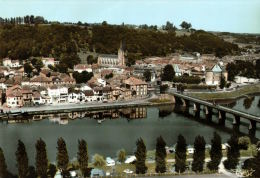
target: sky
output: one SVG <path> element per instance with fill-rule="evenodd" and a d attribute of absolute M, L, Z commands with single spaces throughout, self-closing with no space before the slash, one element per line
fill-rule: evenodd
<path fill-rule="evenodd" d="M 180 22 L 185 21 L 190 22 L 195 29 L 203 29 L 209 31 L 221 31 L 241 33 L 260 33 L 260 0 L 0 0 L 0 17 L 6 18 L 7 17 L 22 16 L 29 15 L 42 16 L 51 21 L 70 22 L 74 22 L 101 23 L 102 21 L 106 21 L 111 24 L 134 24 L 139 25 L 141 24 L 156 25 L 160 26 L 169 21 L 179 28 Z"/>

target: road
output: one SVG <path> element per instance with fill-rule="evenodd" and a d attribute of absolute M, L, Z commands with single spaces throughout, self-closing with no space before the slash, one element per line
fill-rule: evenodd
<path fill-rule="evenodd" d="M 230 178 L 230 177 L 223 174 L 206 174 L 202 175 L 186 175 L 176 176 L 178 175 L 170 176 L 151 176 L 154 178 Z M 148 178 L 146 177 L 137 177 L 140 178 Z"/>
<path fill-rule="evenodd" d="M 147 105 L 151 104 L 149 101 L 150 99 L 158 97 L 154 94 L 152 94 L 145 98 L 123 101 L 110 102 L 106 103 L 99 102 L 79 103 L 73 103 L 59 104 L 55 104 L 36 106 L 31 107 L 13 108 L 3 108 L 4 113 L 14 113 L 21 112 L 19 113 L 28 112 L 44 112 L 56 110 L 58 111 L 61 110 L 85 109 L 92 108 L 98 108 L 115 107 L 125 105 L 129 106 L 134 105 L 139 105 L 137 104 L 143 105 L 147 104 Z"/>

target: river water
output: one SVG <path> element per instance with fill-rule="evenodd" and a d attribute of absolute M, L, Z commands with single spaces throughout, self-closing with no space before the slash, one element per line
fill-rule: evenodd
<path fill-rule="evenodd" d="M 141 136 L 144 140 L 148 150 L 155 149 L 156 138 L 161 135 L 165 140 L 168 146 L 173 146 L 176 142 L 178 134 L 184 135 L 188 144 L 193 144 L 195 136 L 200 135 L 204 136 L 207 143 L 209 143 L 214 131 L 218 132 L 222 137 L 222 143 L 226 142 L 232 132 L 232 119 L 227 118 L 225 127 L 214 124 L 209 124 L 202 119 L 199 121 L 193 118 L 192 116 L 188 117 L 173 111 L 174 106 L 165 106 L 163 107 L 135 108 L 93 113 L 80 113 L 45 116 L 46 119 L 38 121 L 31 121 L 27 123 L 14 123 L 10 124 L 4 123 L 0 123 L 0 147 L 3 149 L 9 170 L 13 172 L 17 172 L 15 157 L 15 153 L 17 146 L 17 140 L 21 139 L 25 144 L 29 158 L 30 165 L 34 165 L 35 161 L 35 143 L 37 139 L 41 138 L 46 142 L 47 146 L 48 158 L 50 162 L 55 162 L 56 154 L 57 138 L 62 137 L 65 139 L 70 158 L 70 160 L 75 160 L 77 153 L 77 147 L 78 139 L 85 139 L 88 144 L 88 149 L 90 157 L 96 153 L 106 156 L 116 157 L 117 150 L 124 148 L 128 154 L 133 154 L 136 140 Z M 260 107 L 257 106 L 260 96 L 255 96 L 254 101 L 252 101 L 249 109 L 245 109 L 243 103 L 245 98 L 241 98 L 237 100 L 236 105 L 231 104 L 232 108 L 259 115 L 260 111 Z M 249 121 L 244 120 L 240 120 L 244 123 L 240 126 L 240 131 L 247 134 Z M 260 133 L 259 124 L 257 124 L 256 138 L 260 138 Z M 217 117 L 215 114 L 212 121 L 217 122 Z M 204 118 L 204 113 L 201 111 L 201 117 Z M 103 120 L 104 116 L 108 119 Z M 192 108 L 189 112 L 192 113 Z M 231 118 L 232 116 L 226 115 Z M 38 117 L 34 117 L 36 120 Z M 73 118 L 80 117 L 76 119 Z"/>

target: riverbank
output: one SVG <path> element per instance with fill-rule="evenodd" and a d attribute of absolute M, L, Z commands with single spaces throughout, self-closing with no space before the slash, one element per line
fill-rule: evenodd
<path fill-rule="evenodd" d="M 146 99 L 135 100 L 120 102 L 99 103 L 94 103 L 74 104 L 65 104 L 49 105 L 45 105 L 36 107 L 32 107 L 12 108 L 13 109 L 8 108 L 4 109 L 2 115 L 8 117 L 12 115 L 42 115 L 47 114 L 66 113 L 77 112 L 92 111 L 96 111 L 114 109 L 120 109 L 132 107 L 141 107 L 158 106 L 174 104 L 175 103 L 169 100 L 165 100 L 164 102 L 157 102 L 150 98 L 146 98 Z"/>
<path fill-rule="evenodd" d="M 204 100 L 217 100 L 232 99 L 236 99 L 244 96 L 247 95 L 255 94 L 260 93 L 260 84 L 256 84 L 254 85 L 250 85 L 244 86 L 232 91 L 214 92 L 187 92 L 186 94 L 192 97 L 193 97 Z"/>

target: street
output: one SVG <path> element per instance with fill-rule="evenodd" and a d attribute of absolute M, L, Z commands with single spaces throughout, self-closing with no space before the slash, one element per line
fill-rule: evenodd
<path fill-rule="evenodd" d="M 223 174 L 204 174 L 200 175 L 185 175 L 177 176 L 179 175 L 171 176 L 153 176 L 153 178 L 230 178 L 230 177 Z M 148 178 L 146 177 L 138 177 L 141 178 Z"/>

